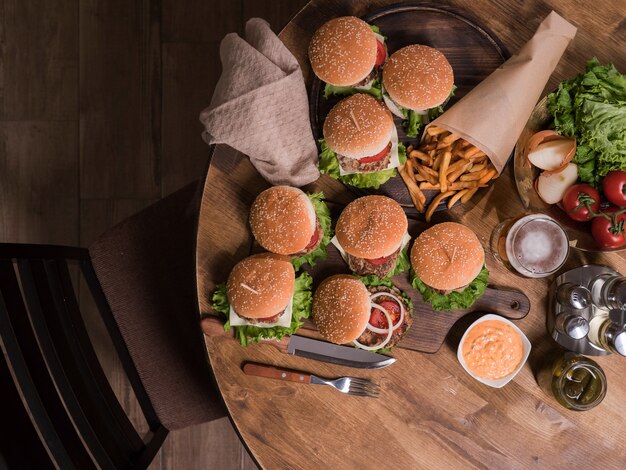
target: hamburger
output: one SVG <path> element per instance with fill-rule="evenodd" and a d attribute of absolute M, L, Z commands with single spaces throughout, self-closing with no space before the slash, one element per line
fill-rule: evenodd
<path fill-rule="evenodd" d="M 372 26 L 360 19 L 353 16 L 334 18 L 321 26 L 314 34 L 311 40 L 308 51 L 310 61 L 313 71 L 319 79 L 326 83 L 324 97 L 334 94 L 344 95 L 362 92 L 371 94 L 381 100 L 380 69 L 387 57 L 387 51 L 384 38 L 376 26 Z"/>
<path fill-rule="evenodd" d="M 226 331 L 235 326 L 236 336 L 244 346 L 251 342 L 257 342 L 262 339 L 279 339 L 286 335 L 293 334 L 302 324 L 302 319 L 310 315 L 312 278 L 305 272 L 296 279 L 294 268 L 287 257 L 270 253 L 264 253 L 250 256 L 237 263 L 232 270 L 226 283 L 218 285 L 212 297 L 212 308 L 227 317 Z"/>
<path fill-rule="evenodd" d="M 412 248 L 410 261 L 412 269 L 411 282 L 414 288 L 420 292 L 425 301 L 430 302 L 434 310 L 467 309 L 478 299 L 483 295 L 488 282 L 489 273 L 485 265 L 485 255 L 481 244 L 474 232 L 465 226 L 458 223 L 446 222 L 431 227 L 417 237 Z"/>
<path fill-rule="evenodd" d="M 337 248 L 352 271 L 359 275 L 368 275 L 372 274 L 382 278 L 398 274 L 410 268 L 407 252 L 407 247 L 410 237 L 407 232 L 408 224 L 406 216 L 400 205 L 391 198 L 373 195 L 359 198 L 347 205 L 341 213 L 336 225 L 335 236 L 331 241 Z"/>
<path fill-rule="evenodd" d="M 298 188 L 287 186 L 274 186 L 260 193 L 251 206 L 249 221 L 252 233 L 258 243 L 267 251 L 290 257 L 296 270 L 305 263 L 313 266 L 318 259 L 326 259 L 326 246 L 329 242 L 331 237 L 331 224 L 330 213 L 326 205 L 323 201 L 323 193 L 306 194 Z"/>
<path fill-rule="evenodd" d="M 423 124 L 427 123 L 443 113 L 443 108 L 455 91 L 453 71 L 451 66 L 445 56 L 437 49 L 423 45 L 409 45 L 393 53 L 383 67 L 383 100 L 393 114 L 403 119 L 407 137 L 416 137 Z"/>
<path fill-rule="evenodd" d="M 396 174 L 396 168 L 406 161 L 406 153 L 403 145 L 398 142 L 398 135 L 391 115 L 384 105 L 369 95 L 357 94 L 344 99 L 335 105 L 328 114 L 323 126 L 324 138 L 320 140 L 322 150 L 319 165 L 320 171 L 353 186 L 360 187 L 378 187 Z"/>
<path fill-rule="evenodd" d="M 328 340 L 337 344 L 352 343 L 360 348 L 373 351 L 393 347 L 404 337 L 411 325 L 413 308 L 411 299 L 394 286 L 391 282 L 372 276 L 358 278 L 350 275 L 334 275 L 321 282 L 314 295 L 312 309 L 314 321 L 320 333 Z"/>

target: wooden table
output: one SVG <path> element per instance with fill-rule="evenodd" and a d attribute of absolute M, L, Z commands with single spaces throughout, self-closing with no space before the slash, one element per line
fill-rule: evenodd
<path fill-rule="evenodd" d="M 556 347 L 545 328 L 548 280 L 532 280 L 513 275 L 497 263 L 487 250 L 487 262 L 493 284 L 521 288 L 531 300 L 531 314 L 517 323 L 534 345 L 529 360 L 517 377 L 502 389 L 492 389 L 477 382 L 463 371 L 456 358 L 456 347 L 463 332 L 477 315 L 466 316 L 455 325 L 438 353 L 430 355 L 396 348 L 397 363 L 385 369 L 370 371 L 351 369 L 285 355 L 266 345 L 254 345 L 245 349 L 226 337 L 206 337 L 211 367 L 235 426 L 257 463 L 266 468 L 523 468 L 537 466 L 545 468 L 585 466 L 623 468 L 626 451 L 625 423 L 622 398 L 626 396 L 626 359 L 614 355 L 596 358 L 608 377 L 608 392 L 603 404 L 588 412 L 572 412 L 561 407 L 538 387 L 534 375 L 545 357 Z M 579 28 L 577 36 L 564 55 L 545 90 L 553 88 L 559 80 L 580 73 L 587 59 L 595 55 L 603 62 L 611 61 L 622 71 L 626 71 L 626 22 L 623 2 L 609 0 L 581 1 L 553 0 L 549 4 L 534 0 L 525 2 L 476 0 L 468 13 L 490 28 L 513 53 L 531 37 L 542 18 L 553 8 Z M 210 313 L 209 296 L 216 282 L 224 281 L 233 265 L 249 253 L 251 236 L 247 224 L 248 207 L 256 195 L 267 186 L 245 158 L 227 147 L 216 147 L 204 188 L 200 212 L 197 251 L 197 273 L 200 314 Z M 491 230 L 497 223 L 522 211 L 509 166 L 497 183 L 467 207 L 435 215 L 433 222 L 456 220 L 473 228 L 487 247 Z M 368 377 L 382 384 L 384 391 L 377 401 L 345 396 L 329 388 L 286 383 L 243 375 L 240 366 L 246 360 L 275 364 L 330 377 L 350 374 Z M 304 51 L 315 28 L 331 17 L 347 14 L 362 15 L 388 2 L 313 0 L 279 35 L 300 61 L 308 80 L 309 74 Z M 572 252 L 567 268 L 590 262 L 605 263 L 626 274 L 626 260 L 623 254 L 595 254 Z M 324 178 L 314 184 L 336 202 L 348 202 L 345 192 L 337 182 Z M 452 0 L 447 4 L 468 9 L 461 0 Z"/>

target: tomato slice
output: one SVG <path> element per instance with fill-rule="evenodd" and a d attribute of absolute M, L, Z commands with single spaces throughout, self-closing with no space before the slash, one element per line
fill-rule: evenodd
<path fill-rule="evenodd" d="M 387 52 L 385 47 L 384 44 L 377 40 L 377 53 L 375 65 L 376 67 L 382 65 L 385 61 L 387 56 Z"/>
<path fill-rule="evenodd" d="M 392 320 L 392 324 L 396 324 L 400 317 L 401 313 L 399 305 L 394 300 L 383 300 L 377 303 L 387 310 Z M 388 328 L 388 324 L 387 319 L 383 312 L 375 307 L 371 311 L 369 322 L 371 325 L 377 328 L 384 329 Z M 401 326 L 399 323 L 394 329 L 395 330 Z"/>
<path fill-rule="evenodd" d="M 358 159 L 358 162 L 362 164 L 365 163 L 369 163 L 379 161 L 385 158 L 390 151 L 391 147 L 391 141 L 382 151 L 375 155 L 365 157 Z"/>
<path fill-rule="evenodd" d="M 307 250 L 311 248 L 317 244 L 319 237 L 319 228 L 316 226 L 315 230 L 308 244 L 305 248 L 305 250 Z"/>
<path fill-rule="evenodd" d="M 377 266 L 381 265 L 388 261 L 392 255 L 389 255 L 389 256 L 377 258 L 375 259 L 365 259 L 365 261 L 372 265 Z"/>

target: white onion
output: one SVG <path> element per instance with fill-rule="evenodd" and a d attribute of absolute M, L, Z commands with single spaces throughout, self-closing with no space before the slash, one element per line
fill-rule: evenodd
<path fill-rule="evenodd" d="M 381 334 L 387 334 L 389 329 L 390 328 L 380 328 L 373 326 L 369 321 L 366 325 L 366 329 L 367 329 L 376 333 Z M 389 314 L 389 313 L 385 308 L 378 304 L 372 302 L 370 308 L 375 308 L 380 310 Z M 393 332 L 393 327 L 392 330 Z"/>
<path fill-rule="evenodd" d="M 401 325 L 404 319 L 405 312 L 404 305 L 402 301 L 395 295 L 391 293 L 383 292 L 378 292 L 371 295 L 370 298 L 372 300 L 378 297 L 383 296 L 388 296 L 394 299 L 399 306 L 401 314 L 397 323 L 392 326 L 392 330 L 394 330 L 400 325 Z M 369 329 L 375 332 L 382 334 L 386 333 L 386 330 L 377 328 L 370 325 Z M 378 306 L 379 304 L 372 303 L 372 305 Z M 379 329 L 381 331 L 375 331 Z"/>
<path fill-rule="evenodd" d="M 383 348 L 387 345 L 391 338 L 393 333 L 393 328 L 391 327 L 392 321 L 390 316 L 387 310 L 380 306 L 376 308 L 378 308 L 384 313 L 387 318 L 389 327 L 387 331 L 387 338 L 381 343 L 374 346 L 367 346 L 360 343 L 356 340 L 353 341 L 354 344 L 360 348 L 365 350 L 372 351 Z M 369 322 L 368 325 L 369 327 Z"/>

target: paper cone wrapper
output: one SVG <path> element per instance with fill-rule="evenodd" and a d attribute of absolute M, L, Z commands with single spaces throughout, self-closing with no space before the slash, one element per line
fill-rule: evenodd
<path fill-rule="evenodd" d="M 534 35 L 521 49 L 518 54 L 513 56 L 478 85 L 457 103 L 430 124 L 444 128 L 462 137 L 485 152 L 499 173 L 502 171 L 522 131 L 548 80 L 569 43 L 575 35 L 578 29 L 553 11 L 542 22 Z"/>

